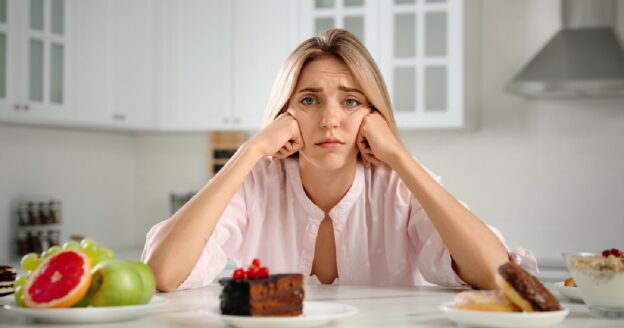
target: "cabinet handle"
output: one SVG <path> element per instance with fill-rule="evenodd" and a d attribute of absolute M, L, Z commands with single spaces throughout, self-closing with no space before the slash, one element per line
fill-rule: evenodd
<path fill-rule="evenodd" d="M 26 104 L 27 105 L 23 105 L 23 109 L 26 111 L 27 111 L 31 108 L 28 107 L 30 106 Z"/>
<path fill-rule="evenodd" d="M 18 104 L 15 104 L 14 107 L 15 110 L 19 111 L 21 108 L 22 107 Z"/>
<path fill-rule="evenodd" d="M 240 119 L 238 118 L 234 118 L 233 121 L 234 124 L 236 124 L 240 123 Z"/>
<path fill-rule="evenodd" d="M 229 119 L 228 118 L 224 118 L 223 121 L 226 125 L 227 124 L 229 123 Z"/>
<path fill-rule="evenodd" d="M 113 120 L 118 121 L 124 121 L 125 119 L 125 115 L 121 114 L 113 114 L 113 117 L 112 115 Z"/>

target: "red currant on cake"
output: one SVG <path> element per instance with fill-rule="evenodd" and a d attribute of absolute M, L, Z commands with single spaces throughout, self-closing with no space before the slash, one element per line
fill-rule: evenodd
<path fill-rule="evenodd" d="M 247 275 L 245 271 L 241 268 L 237 268 L 233 273 L 233 274 L 232 278 L 235 280 L 240 280 L 245 279 Z"/>
<path fill-rule="evenodd" d="M 255 267 L 257 268 L 261 266 L 260 260 L 256 258 L 255 257 L 252 261 L 251 267 Z"/>
<path fill-rule="evenodd" d="M 603 257 L 608 257 L 611 255 L 613 255 L 615 257 L 624 257 L 624 255 L 621 250 L 620 250 L 616 248 L 611 248 L 613 249 L 607 249 L 603 250 L 601 254 L 602 254 Z"/>
<path fill-rule="evenodd" d="M 265 278 L 269 276 L 269 271 L 267 267 L 261 267 L 258 269 L 258 273 L 257 273 L 259 278 Z"/>

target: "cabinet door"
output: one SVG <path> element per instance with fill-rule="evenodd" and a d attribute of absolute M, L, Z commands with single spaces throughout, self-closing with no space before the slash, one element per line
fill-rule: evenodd
<path fill-rule="evenodd" d="M 62 0 L 30 0 L 12 2 L 17 8 L 20 14 L 24 14 L 26 18 L 19 29 L 24 32 L 20 40 L 19 48 L 21 62 L 15 63 L 25 70 L 20 72 L 22 84 L 17 87 L 17 101 L 26 104 L 29 108 L 29 117 L 35 120 L 54 121 L 60 121 L 72 116 L 67 113 L 67 58 L 66 2 Z"/>
<path fill-rule="evenodd" d="M 313 36 L 324 30 L 331 28 L 343 28 L 355 34 L 366 47 L 375 59 L 379 55 L 378 40 L 379 33 L 378 20 L 379 15 L 378 8 L 378 1 L 370 0 L 306 0 L 300 2 L 300 16 L 303 18 L 299 20 L 300 37 L 303 39 Z"/>
<path fill-rule="evenodd" d="M 463 0 L 392 0 L 382 1 L 360 0 L 309 0 L 301 2 L 301 33 L 306 37 L 332 27 L 345 28 L 358 36 L 363 42 L 378 64 L 386 82 L 392 101 L 398 128 L 445 128 L 465 126 L 464 67 L 464 15 Z M 471 3 L 476 8 L 477 3 Z"/>
<path fill-rule="evenodd" d="M 464 122 L 463 117 L 463 40 L 462 29 L 463 21 L 461 0 L 394 0 L 382 3 L 380 26 L 383 37 L 381 64 L 390 93 L 398 126 L 402 128 L 429 127 L 462 127 Z"/>
<path fill-rule="evenodd" d="M 109 6 L 109 30 L 111 37 L 110 44 L 108 77 L 110 81 L 110 92 L 108 96 L 111 111 L 107 111 L 106 119 L 117 127 L 138 128 L 153 128 L 155 123 L 154 118 L 153 96 L 154 86 L 153 80 L 154 50 L 153 38 L 158 36 L 154 31 L 154 1 L 148 0 L 116 1 L 112 0 Z"/>
<path fill-rule="evenodd" d="M 258 130 L 263 126 L 264 113 L 274 80 L 287 56 L 295 47 L 297 38 L 295 26 L 297 25 L 297 10 L 295 2 L 288 0 L 257 1 L 253 0 L 236 0 L 234 14 L 234 86 L 232 99 L 234 111 L 232 115 L 233 129 L 244 130 Z"/>
<path fill-rule="evenodd" d="M 77 124 L 93 125 L 105 127 L 111 125 L 111 119 L 109 114 L 110 100 L 110 79 L 111 65 L 109 48 L 110 44 L 110 24 L 109 20 L 111 1 L 93 0 L 66 0 L 67 8 L 67 22 L 68 30 L 71 34 L 71 42 L 68 46 L 68 88 L 68 112 L 72 115 L 65 120 Z"/>
<path fill-rule="evenodd" d="M 14 66 L 10 60 L 12 58 L 11 51 L 13 47 L 10 45 L 13 35 L 11 26 L 14 17 L 10 13 L 10 9 L 11 9 L 7 0 L 0 0 L 0 116 L 3 117 L 9 115 L 14 110 L 13 101 L 11 95 L 13 84 L 9 85 L 9 82 L 14 80 L 13 76 L 10 71 Z"/>
<path fill-rule="evenodd" d="M 230 56 L 232 44 L 230 23 L 231 10 L 229 2 L 225 0 L 194 0 L 176 1 L 169 0 L 159 2 L 156 12 L 157 26 L 156 39 L 159 56 L 156 60 L 157 66 L 156 104 L 159 108 L 158 121 L 164 129 L 183 130 L 213 130 L 224 129 L 231 116 L 231 105 L 229 97 L 232 81 L 230 72 L 231 62 Z"/>

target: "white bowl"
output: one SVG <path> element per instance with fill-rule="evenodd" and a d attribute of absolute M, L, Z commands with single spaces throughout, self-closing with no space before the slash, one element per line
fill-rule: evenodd
<path fill-rule="evenodd" d="M 607 258 L 595 253 L 578 253 L 574 254 L 564 254 L 566 264 L 574 279 L 585 302 L 588 306 L 591 313 L 598 316 L 624 319 L 624 258 L 617 258 L 613 257 Z"/>

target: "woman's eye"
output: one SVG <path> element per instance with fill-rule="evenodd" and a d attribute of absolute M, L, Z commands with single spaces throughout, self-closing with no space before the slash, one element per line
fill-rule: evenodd
<path fill-rule="evenodd" d="M 316 103 L 316 100 L 312 97 L 305 97 L 299 101 L 303 105 L 312 105 Z"/>
<path fill-rule="evenodd" d="M 361 104 L 360 103 L 358 100 L 352 98 L 345 100 L 345 104 L 349 107 L 355 107 Z"/>

